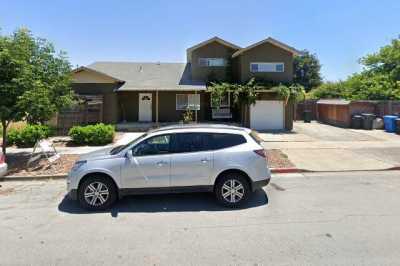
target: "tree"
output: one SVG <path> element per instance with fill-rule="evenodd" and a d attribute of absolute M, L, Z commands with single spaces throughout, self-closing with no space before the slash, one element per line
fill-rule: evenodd
<path fill-rule="evenodd" d="M 0 118 L 3 130 L 3 142 L 2 147 L 3 153 L 6 153 L 7 137 L 7 128 L 12 121 L 18 121 L 25 119 L 30 123 L 43 123 L 54 115 L 59 110 L 70 105 L 73 99 L 73 93 L 70 86 L 70 79 L 71 67 L 65 56 L 65 53 L 56 53 L 52 44 L 43 39 L 33 37 L 30 31 L 26 29 L 19 29 L 9 36 L 0 36 Z"/>
<path fill-rule="evenodd" d="M 307 92 L 314 88 L 315 88 L 322 84 L 322 78 L 320 72 L 321 66 L 319 61 L 316 55 L 311 53 L 306 50 L 304 50 L 301 55 L 295 56 L 293 66 L 294 64 L 294 83 L 297 83 L 303 86 Z"/>
<path fill-rule="evenodd" d="M 380 48 L 378 52 L 367 55 L 358 61 L 363 65 L 363 70 L 359 73 L 354 74 L 350 76 L 344 81 L 333 83 L 326 83 L 311 91 L 310 96 L 314 98 L 343 98 L 351 100 L 400 100 L 400 38 L 392 40 L 390 44 Z"/>
<path fill-rule="evenodd" d="M 398 39 L 393 39 L 390 44 L 380 48 L 380 50 L 376 53 L 370 54 L 360 59 L 360 63 L 364 65 L 364 73 L 371 75 L 379 74 L 388 75 L 388 79 L 389 78 L 394 81 L 400 81 L 400 37 L 396 38 Z"/>

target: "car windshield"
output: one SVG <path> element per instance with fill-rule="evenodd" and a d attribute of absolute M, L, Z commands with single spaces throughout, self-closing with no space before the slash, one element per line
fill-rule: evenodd
<path fill-rule="evenodd" d="M 146 137 L 147 135 L 147 133 L 144 134 L 135 139 L 124 145 L 120 145 L 116 146 L 112 149 L 111 148 L 110 154 L 113 155 L 117 154 L 135 142 L 136 142 Z"/>

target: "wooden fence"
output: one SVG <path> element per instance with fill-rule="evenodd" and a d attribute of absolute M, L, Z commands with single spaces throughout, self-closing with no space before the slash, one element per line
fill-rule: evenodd
<path fill-rule="evenodd" d="M 80 104 L 64 110 L 58 113 L 57 118 L 57 133 L 60 135 L 67 135 L 70 128 L 74 126 L 81 125 L 85 125 L 98 123 L 103 121 L 103 101 L 102 96 L 80 96 L 83 100 Z"/>
<path fill-rule="evenodd" d="M 373 113 L 378 117 L 382 117 L 386 115 L 400 115 L 400 101 L 371 101 L 367 100 L 363 101 L 349 101 L 338 99 L 329 99 L 316 101 L 312 100 L 298 103 L 296 110 L 296 120 L 300 120 L 303 119 L 303 111 L 306 110 L 311 111 L 313 119 L 329 124 L 342 127 L 350 127 L 351 123 L 351 116 L 364 113 Z"/>

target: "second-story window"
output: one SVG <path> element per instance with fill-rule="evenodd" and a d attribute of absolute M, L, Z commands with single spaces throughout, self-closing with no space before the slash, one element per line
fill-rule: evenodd
<path fill-rule="evenodd" d="M 207 67 L 219 67 L 226 66 L 226 60 L 223 58 L 199 58 L 198 62 L 200 66 Z"/>
<path fill-rule="evenodd" d="M 284 63 L 279 62 L 277 63 L 260 63 L 256 62 L 258 63 L 250 63 L 250 70 L 252 73 L 263 72 L 284 72 Z"/>

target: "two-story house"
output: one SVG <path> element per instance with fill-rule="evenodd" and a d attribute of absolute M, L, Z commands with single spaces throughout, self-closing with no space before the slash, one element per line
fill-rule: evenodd
<path fill-rule="evenodd" d="M 183 112 L 188 108 L 194 110 L 196 120 L 201 122 L 210 121 L 240 121 L 240 111 L 232 107 L 232 98 L 228 95 L 223 99 L 219 108 L 212 107 L 210 95 L 207 91 L 206 85 L 208 81 L 225 81 L 241 83 L 247 82 L 252 77 L 268 81 L 281 82 L 291 82 L 293 75 L 293 57 L 298 54 L 297 50 L 276 40 L 270 38 L 244 48 L 215 37 L 187 49 L 187 63 L 97 62 L 90 65 L 73 70 L 73 88 L 76 93 L 82 95 L 101 95 L 103 100 L 102 122 L 109 123 L 132 122 L 177 122 L 182 120 Z M 249 107 L 248 118 L 248 126 L 261 130 L 266 129 L 292 129 L 293 109 L 291 105 L 286 105 L 273 94 L 263 91 L 255 105 Z"/>

